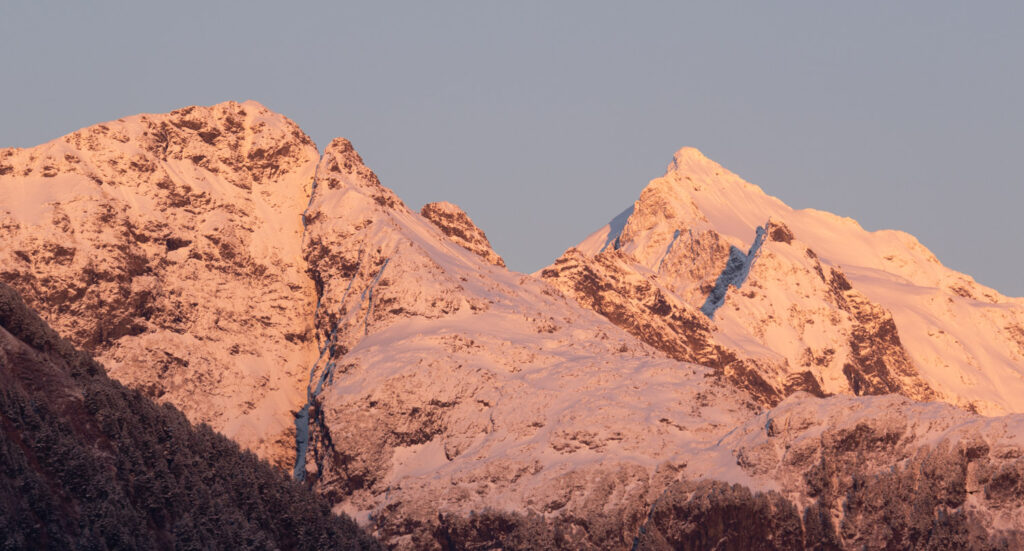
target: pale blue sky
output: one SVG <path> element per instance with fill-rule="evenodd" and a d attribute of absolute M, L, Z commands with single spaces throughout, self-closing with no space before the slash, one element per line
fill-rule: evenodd
<path fill-rule="evenodd" d="M 357 4 L 279 2 L 65 2 L 5 2 L 0 5 L 0 146 L 32 146 L 84 126 L 140 112 L 163 112 L 187 105 L 253 98 L 297 121 L 322 148 L 334 135 L 349 137 L 372 169 L 413 208 L 437 199 L 463 205 L 514 269 L 533 272 L 630 205 L 650 179 L 661 175 L 674 150 L 689 144 L 795 207 L 814 207 L 857 218 L 868 229 L 894 228 L 912 232 L 945 263 L 1011 295 L 1024 296 L 1021 207 L 1024 202 L 1024 180 L 1018 161 L 1024 140 L 1024 6 L 1014 2 L 768 2 L 692 4 L 676 2 L 380 2 Z"/>

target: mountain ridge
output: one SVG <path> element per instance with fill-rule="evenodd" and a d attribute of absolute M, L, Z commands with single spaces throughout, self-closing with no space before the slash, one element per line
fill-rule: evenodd
<path fill-rule="evenodd" d="M 721 506 L 759 512 L 765 534 L 791 542 L 819 536 L 844 547 L 874 541 L 925 541 L 925 518 L 947 515 L 950 542 L 1019 537 L 1003 528 L 1021 517 L 1018 416 L 993 417 L 989 424 L 966 409 L 995 415 L 1024 408 L 1014 397 L 1023 359 L 1024 308 L 940 264 L 917 241 L 895 232 L 864 232 L 857 223 L 818 211 L 795 211 L 688 147 L 677 152 L 665 176 L 651 181 L 634 205 L 535 275 L 510 272 L 468 215 L 450 203 L 433 203 L 415 213 L 369 169 L 347 139 L 335 139 L 320 153 L 295 124 L 252 103 L 229 103 L 131 119 L 139 126 L 95 125 L 40 150 L 0 150 L 0 279 L 18 288 L 46 319 L 98 353 L 112 374 L 222 431 L 313 488 L 395 548 L 445 547 L 446 541 L 493 542 L 535 530 L 558 548 L 657 546 L 679 536 L 682 525 Z M 874 493 L 933 480 L 938 465 L 964 474 L 953 486 L 928 485 L 921 518 L 893 503 L 887 513 L 915 528 L 862 522 L 860 514 L 875 515 Z M 710 511 L 686 500 L 692 495 L 720 496 Z M 936 418 L 965 419 L 963 431 L 949 432 Z M 970 439 L 985 443 L 972 452 L 956 447 Z M 950 320 L 970 319 L 975 331 L 967 333 Z M 882 471 L 898 462 L 902 469 L 886 479 Z"/>
<path fill-rule="evenodd" d="M 722 303 L 737 303 L 723 311 L 720 336 L 734 342 L 738 340 L 763 359 L 810 367 L 822 387 L 832 393 L 857 386 L 889 391 L 906 385 L 883 373 L 874 382 L 864 369 L 880 373 L 877 369 L 843 361 L 840 342 L 824 346 L 819 336 L 807 336 L 804 330 L 779 332 L 778 318 L 801 324 L 835 308 L 847 311 L 854 326 L 868 324 L 860 333 L 876 334 L 879 346 L 903 350 L 907 376 L 937 390 L 944 400 L 995 414 L 1018 410 L 1011 392 L 977 390 L 983 379 L 993 380 L 994 372 L 1019 374 L 1009 380 L 1019 381 L 1021 355 L 1016 328 L 1021 325 L 1024 300 L 1005 296 L 945 267 L 911 235 L 891 230 L 867 232 L 854 220 L 811 209 L 794 210 L 690 148 L 683 148 L 674 158 L 663 177 L 652 180 L 629 209 L 575 247 L 587 256 L 600 256 L 612 248 L 631 256 L 635 270 L 653 272 L 679 300 L 713 314 Z M 721 289 L 710 293 L 730 262 L 738 262 L 739 286 L 720 279 Z M 817 368 L 803 357 L 825 357 L 844 377 Z M 972 318 L 973 331 L 949 320 L 955 316 Z M 770 293 L 757 289 L 761 277 L 771 280 Z M 756 276 L 749 291 L 742 284 L 749 270 Z M 947 373 L 955 369 L 969 378 L 953 381 Z M 770 234 L 762 250 L 757 240 L 761 230 Z M 747 253 L 756 253 L 759 259 L 746 262 Z M 855 359 L 861 351 L 851 350 L 848 356 Z M 979 367 L 982 363 L 993 366 L 987 371 Z M 920 397 L 930 395 L 922 386 Z M 807 345 L 794 349 L 793 342 Z M 776 273 L 789 273 L 783 280 Z"/>

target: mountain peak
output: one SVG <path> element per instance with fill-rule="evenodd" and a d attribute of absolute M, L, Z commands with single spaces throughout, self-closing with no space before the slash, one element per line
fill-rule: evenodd
<path fill-rule="evenodd" d="M 701 160 L 709 160 L 698 148 L 690 146 L 685 146 L 674 152 L 674 161 L 684 161 L 692 159 Z"/>
<path fill-rule="evenodd" d="M 685 146 L 674 153 L 672 162 L 668 166 L 666 172 L 668 174 L 679 172 L 686 173 L 696 171 L 703 173 L 713 173 L 726 171 L 723 167 L 703 154 L 699 149 L 689 146 Z"/>
<path fill-rule="evenodd" d="M 370 197 L 381 206 L 392 208 L 404 205 L 400 199 L 389 189 L 383 186 L 375 173 L 364 164 L 363 160 L 349 140 L 341 137 L 332 140 L 325 150 L 318 167 L 316 177 L 318 185 L 325 184 L 329 189 L 350 188 L 358 190 Z"/>

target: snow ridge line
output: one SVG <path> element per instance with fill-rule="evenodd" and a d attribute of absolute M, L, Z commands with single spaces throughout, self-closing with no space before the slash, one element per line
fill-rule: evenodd
<path fill-rule="evenodd" d="M 709 294 L 701 310 L 712 321 L 716 312 L 724 303 L 729 285 L 739 289 L 745 281 L 763 243 L 766 233 L 764 226 L 757 226 L 756 231 L 756 236 L 748 252 L 745 254 L 735 246 L 731 246 L 729 259 L 716 281 L 715 286 Z"/>

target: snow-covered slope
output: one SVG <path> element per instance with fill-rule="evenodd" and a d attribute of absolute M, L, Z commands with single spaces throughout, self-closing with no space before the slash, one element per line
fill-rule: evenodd
<path fill-rule="evenodd" d="M 317 322 L 324 354 L 310 375 L 309 440 L 297 471 L 353 514 L 372 515 L 380 531 L 396 543 L 418 547 L 432 534 L 439 514 L 462 516 L 481 509 L 527 510 L 584 517 L 596 506 L 617 519 L 611 524 L 624 531 L 614 541 L 626 541 L 650 498 L 659 463 L 680 463 L 680 457 L 710 445 L 755 408 L 742 394 L 716 382 L 708 368 L 672 361 L 594 313 L 581 308 L 539 279 L 505 270 L 477 252 L 467 250 L 426 219 L 408 209 L 366 169 L 347 141 L 337 140 L 328 146 L 317 170 L 315 193 L 306 214 L 306 255 L 322 293 Z M 616 495 L 613 504 L 602 503 L 594 491 L 595 484 Z"/>
<path fill-rule="evenodd" d="M 875 509 L 843 508 L 844 499 L 863 498 L 864 486 L 846 483 L 853 477 L 876 477 L 894 463 L 905 464 L 893 484 L 935 479 L 936 464 L 966 469 L 977 458 L 988 474 L 971 485 L 934 486 L 915 508 L 896 511 L 915 527 L 936 515 L 952 515 L 938 525 L 973 542 L 1020 535 L 998 535 L 1020 517 L 1017 489 L 994 473 L 1018 473 L 1020 419 L 1008 418 L 994 424 L 949 406 L 917 406 L 905 399 L 840 398 L 820 399 L 798 390 L 820 390 L 816 378 L 790 373 L 776 397 L 767 401 L 762 374 L 785 363 L 741 357 L 748 350 L 723 337 L 699 307 L 687 305 L 621 249 L 598 255 L 571 276 L 566 268 L 540 278 L 505 271 L 412 211 L 378 181 L 345 140 L 330 144 L 317 170 L 315 191 L 307 213 L 305 254 L 322 291 L 317 322 L 324 355 L 311 369 L 308 416 L 298 419 L 309 437 L 301 441 L 297 472 L 348 512 L 373 523 L 379 536 L 399 548 L 473 545 L 528 533 L 553 535 L 518 543 L 527 547 L 624 548 L 640 542 L 665 495 L 701 480 L 744 485 L 739 511 L 758 507 L 751 491 L 781 492 L 798 519 L 809 511 L 821 511 L 820 535 L 798 526 L 799 542 L 828 537 L 845 546 L 864 541 L 923 541 L 920 531 L 879 537 L 880 522 L 862 522 Z M 837 270 L 827 292 L 845 307 L 852 329 L 889 361 L 903 353 L 897 341 L 885 340 L 886 314 L 847 285 Z M 872 415 L 890 424 L 915 426 L 894 446 L 878 448 L 873 435 L 857 440 Z M 972 437 L 1002 451 L 962 462 L 951 448 Z M 800 407 L 817 413 L 817 431 L 769 419 L 790 419 Z M 801 464 L 787 459 L 785 443 L 798 438 L 806 449 Z M 965 498 L 986 484 L 1009 495 L 1005 499 Z M 764 230 L 766 243 L 783 243 L 777 222 Z M 826 495 L 810 483 L 796 484 L 817 473 L 821 483 L 836 486 Z M 876 452 L 872 464 L 850 461 L 864 447 Z M 943 460 L 925 464 L 905 461 L 931 451 Z M 920 388 L 915 376 L 901 373 L 904 391 Z M 760 404 L 777 401 L 783 393 L 793 395 L 777 409 L 765 411 Z M 813 439 L 825 433 L 836 435 L 839 445 Z M 585 283 L 567 287 L 568 298 L 556 288 L 568 281 Z M 773 537 L 781 537 L 767 520 L 762 528 Z M 774 439 L 784 429 L 801 435 Z"/>
<path fill-rule="evenodd" d="M 294 123 L 254 102 L 230 102 L 210 107 L 192 107 L 161 115 L 140 115 L 93 126 L 31 149 L 0 149 L 0 279 L 18 289 L 54 328 L 97 356 L 115 378 L 180 407 L 193 422 L 205 422 L 283 467 L 291 465 L 293 444 L 291 412 L 303 402 L 305 368 L 316 354 L 311 320 L 316 294 L 301 255 L 301 213 L 310 195 L 313 172 L 319 157 L 316 147 Z"/>
<path fill-rule="evenodd" d="M 827 393 L 881 394 L 895 392 L 917 399 L 938 399 L 987 414 L 1024 411 L 1024 299 L 1006 297 L 943 265 L 911 235 L 896 231 L 867 232 L 853 220 L 817 210 L 794 210 L 689 147 L 678 151 L 664 176 L 651 181 L 635 204 L 543 272 L 544 277 L 579 296 L 581 266 L 610 262 L 600 258 L 613 256 L 632 277 L 645 278 L 690 315 L 699 310 L 711 323 L 715 341 L 742 358 L 755 360 L 766 383 L 776 392 L 769 404 L 797 389 L 788 384 L 796 374 Z M 688 338 L 682 331 L 660 330 L 656 338 L 671 343 Z M 625 298 L 638 313 L 643 298 Z"/>

